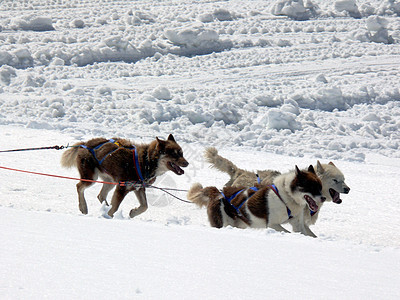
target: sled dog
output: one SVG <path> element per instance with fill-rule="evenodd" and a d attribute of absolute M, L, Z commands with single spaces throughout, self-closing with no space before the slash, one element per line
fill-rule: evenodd
<path fill-rule="evenodd" d="M 216 187 L 207 187 L 203 188 L 201 184 L 197 183 L 192 186 L 188 193 L 187 198 L 199 206 L 207 206 L 208 218 L 211 226 L 219 228 L 230 225 L 236 227 L 244 228 L 248 227 L 257 228 L 264 228 L 269 227 L 278 231 L 289 232 L 281 224 L 287 223 L 289 220 L 296 225 L 300 233 L 310 236 L 314 236 L 307 226 L 304 226 L 304 212 L 305 207 L 312 211 L 317 211 L 320 204 L 325 200 L 322 194 L 322 187 L 321 180 L 318 178 L 312 165 L 311 164 L 307 171 L 302 171 L 296 166 L 294 171 L 279 175 L 274 178 L 271 185 L 257 185 L 251 188 L 245 187 L 224 187 L 221 193 Z"/>
<path fill-rule="evenodd" d="M 245 186 L 249 187 L 254 185 L 258 180 L 257 176 L 259 176 L 259 180 L 265 185 L 271 184 L 275 177 L 281 174 L 280 172 L 272 170 L 258 170 L 257 173 L 245 170 L 239 168 L 229 160 L 219 155 L 217 149 L 212 147 L 206 149 L 205 154 L 206 160 L 215 168 L 222 172 L 226 173 L 230 176 L 230 180 L 226 184 L 226 186 Z M 350 189 L 345 182 L 344 174 L 331 162 L 328 164 L 322 164 L 318 161 L 315 167 L 317 176 L 321 179 L 322 185 L 322 194 L 327 201 L 332 201 L 339 204 L 343 201 L 340 198 L 340 193 L 349 194 Z M 311 214 L 305 207 L 304 214 L 304 218 L 306 226 L 315 224 L 318 218 L 319 212 L 323 203 L 321 203 L 317 212 Z M 293 230 L 297 232 L 300 230 L 297 225 L 289 221 L 293 227 Z"/>
<path fill-rule="evenodd" d="M 68 168 L 73 166 L 77 167 L 81 179 L 90 180 L 95 180 L 99 177 L 108 182 L 119 183 L 116 187 L 111 200 L 111 208 L 108 213 L 112 217 L 119 207 L 124 198 L 130 191 L 134 191 L 139 202 L 139 207 L 132 209 L 129 215 L 132 218 L 146 211 L 148 206 L 145 191 L 146 185 L 151 184 L 155 181 L 156 177 L 161 175 L 168 171 L 171 171 L 178 175 L 185 174 L 181 167 L 187 167 L 188 163 L 184 157 L 181 147 L 177 143 L 171 133 L 165 141 L 158 138 L 148 144 L 135 144 L 125 139 L 114 138 L 109 140 L 102 138 L 95 138 L 85 142 L 81 142 L 74 145 L 63 153 L 61 160 L 61 165 Z M 77 185 L 77 189 L 79 202 L 79 209 L 84 214 L 88 213 L 87 204 L 84 195 L 84 190 L 92 185 L 93 182 L 81 180 Z M 98 197 L 100 204 L 104 202 L 108 205 L 106 198 L 108 194 L 115 185 L 104 183 Z M 125 181 L 127 184 L 120 184 Z"/>

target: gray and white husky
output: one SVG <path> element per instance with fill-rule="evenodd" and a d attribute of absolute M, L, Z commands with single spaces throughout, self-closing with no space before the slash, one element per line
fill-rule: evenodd
<path fill-rule="evenodd" d="M 257 170 L 257 172 L 253 172 L 241 169 L 229 160 L 219 155 L 217 149 L 212 147 L 206 149 L 204 156 L 211 166 L 222 172 L 227 173 L 230 177 L 230 179 L 225 186 L 245 186 L 250 187 L 256 184 L 260 180 L 262 185 L 267 185 L 271 184 L 274 178 L 281 174 L 279 171 L 271 170 Z M 317 176 L 319 177 L 322 183 L 322 194 L 326 201 L 332 201 L 339 204 L 343 201 L 340 198 L 340 193 L 349 194 L 350 189 L 345 182 L 344 174 L 331 162 L 327 164 L 321 164 L 318 160 L 315 168 Z M 320 203 L 318 211 L 312 213 L 306 208 L 304 208 L 304 219 L 305 225 L 312 234 L 310 235 L 316 237 L 316 236 L 309 228 L 309 226 L 315 224 L 318 218 L 319 212 L 323 203 Z M 302 225 L 299 225 L 293 220 L 288 222 L 292 225 L 294 232 L 300 232 Z"/>

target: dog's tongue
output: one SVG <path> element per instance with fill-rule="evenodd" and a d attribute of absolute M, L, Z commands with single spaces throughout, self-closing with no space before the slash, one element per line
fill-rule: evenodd
<path fill-rule="evenodd" d="M 342 203 L 342 200 L 340 198 L 340 193 L 339 193 L 335 190 L 334 189 L 330 189 L 329 191 L 331 195 L 332 199 L 334 203 L 338 204 Z"/>
<path fill-rule="evenodd" d="M 318 209 L 318 205 L 316 203 L 310 196 L 306 195 L 304 197 L 306 201 L 307 202 L 310 209 L 311 210 L 314 212 L 316 212 Z"/>
<path fill-rule="evenodd" d="M 181 175 L 184 174 L 184 170 L 182 169 L 177 165 L 173 163 L 170 163 L 170 165 L 173 169 L 173 170 L 177 175 Z"/>

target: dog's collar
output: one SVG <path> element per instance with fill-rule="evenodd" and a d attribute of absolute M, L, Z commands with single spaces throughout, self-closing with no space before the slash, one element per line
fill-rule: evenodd
<path fill-rule="evenodd" d="M 288 216 L 289 219 L 293 218 L 292 213 L 291 215 L 291 211 L 286 204 L 280 195 L 278 190 L 276 186 L 277 185 L 271 184 L 273 185 L 269 185 L 269 186 L 274 192 L 277 196 L 283 203 L 286 207 Z"/>

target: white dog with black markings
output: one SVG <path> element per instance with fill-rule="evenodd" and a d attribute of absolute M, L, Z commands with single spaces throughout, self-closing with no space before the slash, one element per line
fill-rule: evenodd
<path fill-rule="evenodd" d="M 217 149 L 212 147 L 206 149 L 205 154 L 205 158 L 211 165 L 214 168 L 229 175 L 230 179 L 225 186 L 245 186 L 250 187 L 256 185 L 259 179 L 263 185 L 267 185 L 272 184 L 274 178 L 282 174 L 278 171 L 272 170 L 259 170 L 256 172 L 247 171 L 239 168 L 229 160 L 219 155 Z M 342 202 L 340 198 L 340 193 L 348 194 L 350 189 L 345 182 L 345 178 L 342 172 L 331 162 L 327 164 L 322 164 L 317 160 L 317 165 L 314 166 L 317 175 L 320 179 L 322 183 L 322 194 L 327 201 L 331 201 L 338 204 Z M 321 203 L 318 210 L 315 212 L 311 212 L 306 208 L 304 208 L 304 221 L 307 228 L 312 234 L 309 235 L 316 237 L 316 236 L 309 228 L 310 225 L 314 225 L 317 221 L 320 210 L 323 203 Z M 288 222 L 292 225 L 294 232 L 301 232 L 303 224 L 302 226 L 292 220 Z"/>
<path fill-rule="evenodd" d="M 197 183 L 192 186 L 188 193 L 187 198 L 199 206 L 207 206 L 208 217 L 211 226 L 219 228 L 230 225 L 235 227 L 244 228 L 248 227 L 255 228 L 264 228 L 269 227 L 278 231 L 289 232 L 281 224 L 291 222 L 295 225 L 299 232 L 308 236 L 315 236 L 304 222 L 304 209 L 311 210 L 316 212 L 325 199 L 322 195 L 322 186 L 321 181 L 316 174 L 311 164 L 307 171 L 300 171 L 296 166 L 295 170 L 275 177 L 271 185 L 258 185 L 252 188 L 244 187 L 224 187 L 222 192 L 217 188 L 213 186 L 203 188 L 201 184 Z"/>

